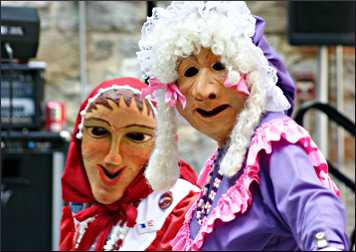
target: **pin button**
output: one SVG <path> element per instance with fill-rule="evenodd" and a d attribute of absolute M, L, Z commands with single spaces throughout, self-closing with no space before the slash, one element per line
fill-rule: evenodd
<path fill-rule="evenodd" d="M 169 207 L 172 203 L 173 201 L 173 197 L 171 192 L 169 191 L 164 193 L 163 193 L 160 198 L 159 201 L 159 207 L 164 210 L 165 209 Z"/>

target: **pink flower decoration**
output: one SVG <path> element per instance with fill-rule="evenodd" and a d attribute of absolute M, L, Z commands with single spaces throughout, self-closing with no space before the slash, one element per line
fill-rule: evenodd
<path fill-rule="evenodd" d="M 144 97 L 152 93 L 158 89 L 163 89 L 166 91 L 165 96 L 165 103 L 169 105 L 171 107 L 175 107 L 177 101 L 181 103 L 182 107 L 185 108 L 186 104 L 186 99 L 179 89 L 173 82 L 164 84 L 160 82 L 155 78 L 151 78 L 150 80 L 149 78 L 149 87 L 145 88 L 142 92 L 142 97 Z"/>
<path fill-rule="evenodd" d="M 238 92 L 242 93 L 247 96 L 251 95 L 250 94 L 250 93 L 247 86 L 246 81 L 246 76 L 242 74 L 240 80 L 235 83 L 230 83 L 227 78 L 224 82 L 224 86 L 228 88 L 233 88 L 237 90 Z"/>

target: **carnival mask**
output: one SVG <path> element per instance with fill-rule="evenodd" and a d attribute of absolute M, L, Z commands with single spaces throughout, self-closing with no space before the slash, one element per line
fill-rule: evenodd
<path fill-rule="evenodd" d="M 220 62 L 220 57 L 213 54 L 210 49 L 202 48 L 198 54 L 179 60 L 177 67 L 178 77 L 177 84 L 180 90 L 186 98 L 187 102 L 186 106 L 184 110 L 180 104 L 177 108 L 181 115 L 195 128 L 218 142 L 219 146 L 224 145 L 229 135 L 235 124 L 237 115 L 241 112 L 248 96 L 232 90 L 224 86 L 224 81 L 226 80 L 227 72 L 224 65 Z"/>
<path fill-rule="evenodd" d="M 129 94 L 116 96 L 117 100 L 104 98 L 98 98 L 93 107 L 89 109 L 85 115 L 83 133 L 82 143 L 81 147 L 84 166 L 86 171 L 94 198 L 99 202 L 103 204 L 110 204 L 120 199 L 129 185 L 145 166 L 149 159 L 154 143 L 154 132 L 156 125 L 152 109 L 148 103 L 141 102 L 137 95 Z"/>

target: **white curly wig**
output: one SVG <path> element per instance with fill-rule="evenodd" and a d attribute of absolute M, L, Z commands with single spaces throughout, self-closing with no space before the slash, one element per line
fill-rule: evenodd
<path fill-rule="evenodd" d="M 177 65 L 177 60 L 198 53 L 202 47 L 211 49 L 213 53 L 220 56 L 228 71 L 228 79 L 232 84 L 239 80 L 241 74 L 245 74 L 250 93 L 243 110 L 236 119 L 236 123 L 230 135 L 227 152 L 221 163 L 220 169 L 223 175 L 231 177 L 240 169 L 255 128 L 258 124 L 262 114 L 266 111 L 285 111 L 291 107 L 281 89 L 276 85 L 278 77 L 275 70 L 265 57 L 262 50 L 253 43 L 252 38 L 255 32 L 256 20 L 244 2 L 238 1 L 178 1 L 172 3 L 166 8 L 154 8 L 152 17 L 148 17 L 142 29 L 142 35 L 139 45 L 140 51 L 136 53 L 142 70 L 147 77 L 154 77 L 163 83 L 175 82 L 178 77 L 176 69 Z M 157 133 L 155 148 L 149 162 L 145 175 L 154 190 L 165 190 L 174 184 L 179 175 L 177 167 L 179 157 L 176 139 L 177 130 L 176 121 L 176 111 L 164 102 L 164 90 L 160 90 L 155 93 L 158 102 Z"/>

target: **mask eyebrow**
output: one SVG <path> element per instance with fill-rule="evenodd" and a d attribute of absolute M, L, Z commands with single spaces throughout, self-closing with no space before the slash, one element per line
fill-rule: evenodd
<path fill-rule="evenodd" d="M 211 53 L 207 53 L 206 58 L 207 62 L 210 63 L 215 62 L 213 63 L 218 62 L 222 61 L 221 60 L 221 57 L 218 56 Z"/>
<path fill-rule="evenodd" d="M 107 121 L 101 118 L 95 117 L 89 117 L 91 118 L 87 118 L 84 122 L 84 125 L 89 122 L 91 121 L 96 122 L 94 121 L 99 121 L 104 123 L 108 125 L 109 126 L 111 126 L 111 124 Z"/>
<path fill-rule="evenodd" d="M 130 124 L 125 126 L 122 128 L 137 127 L 141 127 L 153 130 L 156 128 L 148 126 L 147 125 L 139 124 Z"/>
<path fill-rule="evenodd" d="M 188 68 L 194 66 L 195 66 L 199 63 L 198 62 L 195 56 L 190 56 L 190 57 L 182 59 L 178 64 L 177 66 L 177 70 L 180 71 L 184 71 Z"/>

